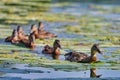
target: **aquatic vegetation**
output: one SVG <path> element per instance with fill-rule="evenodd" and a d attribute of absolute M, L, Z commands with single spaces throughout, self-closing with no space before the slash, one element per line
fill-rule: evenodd
<path fill-rule="evenodd" d="M 11 72 L 22 73 L 26 73 L 27 71 L 20 69 L 14 68 L 10 68 L 10 65 L 15 64 L 27 64 L 29 68 L 32 67 L 38 67 L 53 68 L 55 71 L 60 70 L 68 72 L 77 71 L 75 72 L 81 71 L 88 70 L 94 67 L 98 69 L 107 69 L 120 70 L 120 49 L 119 51 L 120 45 L 120 37 L 119 33 L 120 29 L 119 17 L 113 16 L 110 14 L 118 13 L 120 12 L 119 7 L 119 5 L 115 6 L 103 6 L 105 5 L 90 3 L 92 4 L 87 4 L 83 6 L 85 4 L 79 4 L 81 5 L 69 3 L 67 1 L 63 0 L 63 2 L 54 2 L 53 4 L 52 0 L 1 0 L 0 5 L 0 37 L 0 67 L 3 68 L 2 72 L 8 73 Z M 5 37 L 11 35 L 12 31 L 13 28 L 17 27 L 17 25 L 21 24 L 24 30 L 25 27 L 25 33 L 28 34 L 27 30 L 30 29 L 30 25 L 34 23 L 34 24 L 38 24 L 39 21 L 43 21 L 44 24 L 45 22 L 45 28 L 50 31 L 54 31 L 58 36 L 57 38 L 47 39 L 36 39 L 35 44 L 36 48 L 33 50 L 28 49 L 23 46 L 25 45 L 19 44 L 15 45 L 13 44 L 4 42 Z M 67 61 L 63 59 L 65 53 L 72 51 L 85 52 L 89 55 L 90 55 L 90 47 L 95 43 L 101 44 L 100 45 L 101 50 L 102 48 L 103 56 L 99 55 L 97 56 L 98 60 L 97 62 L 91 63 L 80 63 Z M 63 57 L 62 59 L 58 60 L 53 60 L 52 61 L 51 56 L 42 54 L 41 51 L 44 45 L 49 44 L 47 45 L 53 46 L 53 43 L 55 39 L 59 39 L 61 41 L 62 49 L 59 51 L 61 52 L 60 57 Z M 43 73 L 40 71 L 31 71 L 30 69 L 31 73 Z M 68 36 L 71 35 L 75 34 L 74 38 Z M 58 11 L 54 10 L 58 8 Z M 48 73 L 52 73 L 49 70 Z M 63 35 L 66 37 L 61 37 Z M 3 69 L 6 68 L 7 67 L 8 69 Z"/>
<path fill-rule="evenodd" d="M 117 7 L 113 7 L 112 10 L 113 13 L 120 13 L 120 11 L 119 6 L 115 6 Z"/>
<path fill-rule="evenodd" d="M 72 33 L 75 32 L 75 33 L 80 32 L 80 27 L 78 26 L 72 26 L 66 25 L 61 27 L 62 28 L 66 28 L 66 31 L 68 31 Z"/>

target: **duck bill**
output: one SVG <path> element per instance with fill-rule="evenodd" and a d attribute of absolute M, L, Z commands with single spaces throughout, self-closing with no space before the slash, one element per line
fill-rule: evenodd
<path fill-rule="evenodd" d="M 100 49 L 97 50 L 99 54 L 102 54 L 102 51 L 101 53 Z"/>
<path fill-rule="evenodd" d="M 62 48 L 60 44 L 59 43 L 58 46 L 61 50 Z"/>

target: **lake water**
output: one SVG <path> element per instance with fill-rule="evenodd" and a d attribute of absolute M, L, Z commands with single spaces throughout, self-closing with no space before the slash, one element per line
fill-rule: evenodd
<path fill-rule="evenodd" d="M 120 78 L 120 67 L 119 69 L 105 68 L 98 68 L 94 67 L 95 69 L 95 71 L 93 73 L 95 76 L 100 75 L 101 75 L 100 78 L 91 78 L 94 76 L 90 76 L 90 73 L 92 73 L 90 70 L 91 69 L 79 70 L 71 70 L 67 71 L 63 70 L 57 70 L 53 68 L 37 67 L 29 67 L 28 64 L 13 64 L 8 67 L 1 67 L 0 70 L 0 79 L 7 80 L 28 80 L 26 79 L 34 80 L 38 80 L 42 79 L 42 80 L 46 79 L 51 80 L 53 79 L 62 80 L 66 79 L 71 80 L 107 80 L 119 80 Z M 92 8 L 92 5 L 96 5 L 104 7 L 105 9 L 109 9 L 109 8 L 117 5 L 113 4 L 107 4 L 105 1 L 105 3 L 83 2 L 74 2 L 73 0 L 72 4 L 70 1 L 70 5 L 57 6 L 53 6 L 47 11 L 49 12 L 65 14 L 69 13 L 79 17 L 84 14 L 89 13 L 87 14 L 91 14 L 91 16 L 97 16 L 106 17 L 104 18 L 108 19 L 108 22 L 112 22 L 115 20 L 109 20 L 110 17 L 111 18 L 116 18 L 118 23 L 120 22 L 120 13 L 104 13 L 95 9 L 96 8 Z M 49 30 L 51 33 L 53 29 L 54 31 L 54 33 L 58 35 L 58 38 L 74 38 L 78 37 L 79 38 L 83 38 L 84 36 L 72 33 L 69 33 L 61 32 L 65 30 L 63 29 L 57 29 L 61 26 L 70 25 L 77 25 L 80 23 L 76 22 L 57 22 L 59 21 L 53 22 L 47 22 L 43 20 L 44 25 L 46 30 Z M 102 48 L 107 51 L 106 52 L 104 55 L 110 57 L 112 56 L 110 52 L 115 50 L 120 49 L 120 46 L 117 47 L 112 47 L 106 48 L 108 47 Z M 37 46 L 34 51 L 29 51 L 32 53 L 36 53 L 40 55 L 38 56 L 42 56 L 47 57 L 43 55 L 39 49 L 41 48 L 41 46 Z M 29 33 L 30 25 L 33 23 L 29 23 L 31 24 L 21 25 L 23 26 L 23 30 L 28 34 Z M 101 55 L 97 54 L 99 55 L 98 58 L 99 59 L 102 61 L 104 61 L 108 60 L 109 62 L 109 59 L 104 59 Z M 110 30 L 115 33 L 117 32 L 119 35 L 120 31 L 120 30 Z M 11 29 L 13 29 L 17 27 L 15 24 L 13 25 L 11 25 Z M 53 0 L 52 3 L 57 4 L 57 0 Z M 47 58 L 48 58 L 52 59 L 48 56 Z M 49 28 L 47 27 L 49 24 Z M 113 60 L 116 59 L 115 57 Z M 117 6 L 119 6 L 118 3 Z M 5 43 L 3 43 L 3 44 L 7 44 Z M 2 40 L 1 42 L 2 44 Z M 62 57 L 61 59 L 63 59 Z M 37 25 L 37 22 L 36 23 Z M 63 55 L 62 56 L 63 58 Z M 117 59 L 118 61 L 118 58 Z"/>

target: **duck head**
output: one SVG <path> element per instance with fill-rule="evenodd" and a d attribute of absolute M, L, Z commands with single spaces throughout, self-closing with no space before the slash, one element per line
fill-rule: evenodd
<path fill-rule="evenodd" d="M 20 25 L 18 25 L 17 30 L 18 33 L 23 33 L 23 29 L 22 28 Z"/>
<path fill-rule="evenodd" d="M 61 48 L 60 41 L 61 40 L 55 40 L 53 44 L 53 47 L 56 48 Z"/>
<path fill-rule="evenodd" d="M 18 35 L 17 30 L 14 29 L 12 33 L 12 37 L 14 37 Z"/>
<path fill-rule="evenodd" d="M 35 37 L 33 33 L 31 33 L 29 37 L 30 44 L 30 48 L 33 49 L 35 48 L 34 41 L 35 43 Z"/>
<path fill-rule="evenodd" d="M 38 25 L 38 30 L 43 30 L 44 28 L 44 26 L 42 22 L 39 22 Z"/>
<path fill-rule="evenodd" d="M 31 29 L 30 33 L 32 33 L 37 30 L 37 26 L 34 24 L 31 25 Z"/>
<path fill-rule="evenodd" d="M 96 54 L 97 51 L 99 54 L 103 54 L 102 53 L 99 48 L 99 44 L 94 44 L 91 49 L 91 53 Z"/>
<path fill-rule="evenodd" d="M 18 43 L 18 39 L 19 41 L 18 36 L 17 30 L 14 29 L 12 33 L 12 38 L 11 42 L 14 43 Z"/>

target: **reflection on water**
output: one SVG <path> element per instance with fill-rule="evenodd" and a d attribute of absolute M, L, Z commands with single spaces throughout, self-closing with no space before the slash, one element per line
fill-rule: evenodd
<path fill-rule="evenodd" d="M 59 54 L 52 54 L 52 58 L 55 59 L 59 59 Z"/>
<path fill-rule="evenodd" d="M 11 77 L 11 79 L 17 78 L 21 78 L 21 80 L 24 79 L 69 79 L 67 78 L 72 79 L 85 79 L 92 80 L 92 78 L 96 78 L 94 79 L 98 78 L 98 80 L 99 80 L 99 78 L 103 79 L 107 79 L 107 78 L 109 79 L 113 77 L 116 79 L 118 79 L 120 76 L 120 70 L 113 70 L 101 69 L 91 68 L 90 70 L 86 70 L 70 71 L 69 72 L 58 70 L 52 68 L 36 67 L 28 67 L 28 65 L 24 64 L 14 64 L 16 65 L 12 65 L 8 70 L 8 68 L 4 68 L 3 67 L 4 71 L 1 69 L 0 70 L 1 70 L 6 73 L 3 73 L 5 74 L 0 75 L 0 77 L 2 77 L 6 78 Z"/>
<path fill-rule="evenodd" d="M 90 77 L 92 78 L 96 78 L 94 77 L 98 78 L 102 76 L 103 75 L 97 75 L 96 72 L 96 68 L 91 68 L 90 71 Z"/>

